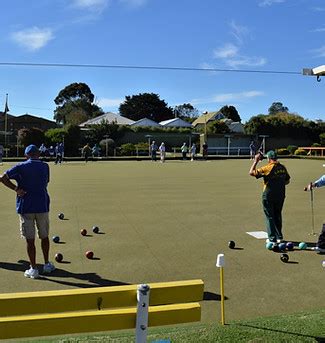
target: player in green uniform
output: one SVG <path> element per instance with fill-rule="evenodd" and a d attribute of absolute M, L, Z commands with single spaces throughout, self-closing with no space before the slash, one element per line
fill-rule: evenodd
<path fill-rule="evenodd" d="M 268 161 L 267 165 L 260 168 L 256 168 L 258 163 L 263 159 L 263 155 L 259 153 L 255 156 L 254 161 L 249 171 L 250 175 L 257 178 L 263 178 L 263 184 L 262 203 L 266 221 L 266 227 L 268 235 L 268 241 L 274 243 L 279 243 L 283 241 L 282 226 L 282 210 L 285 198 L 285 187 L 290 183 L 290 177 L 284 165 L 278 162 L 276 152 L 271 150 L 266 155 Z"/>

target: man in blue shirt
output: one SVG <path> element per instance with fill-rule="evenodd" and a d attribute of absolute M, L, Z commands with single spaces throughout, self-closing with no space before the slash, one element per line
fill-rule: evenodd
<path fill-rule="evenodd" d="M 37 229 L 38 236 L 41 240 L 41 245 L 45 264 L 43 268 L 43 273 L 50 273 L 55 269 L 54 265 L 49 261 L 49 251 L 50 245 L 48 236 L 49 234 L 49 211 L 50 199 L 47 191 L 47 187 L 49 180 L 49 165 L 39 159 L 39 149 L 34 145 L 29 145 L 25 150 L 25 154 L 27 161 L 18 164 L 9 169 L 0 177 L 0 181 L 8 188 L 15 191 L 17 195 L 16 200 L 16 209 L 20 219 L 20 229 L 22 237 L 26 238 L 28 256 L 30 261 L 30 269 L 26 270 L 24 276 L 30 278 L 39 278 L 39 273 L 36 264 L 35 231 L 35 225 Z M 16 185 L 10 180 L 15 180 Z"/>
<path fill-rule="evenodd" d="M 325 254 L 325 222 L 322 227 L 322 230 L 319 236 L 318 241 L 315 248 L 314 249 L 317 253 L 321 254 Z M 305 187 L 305 190 L 312 191 L 313 188 L 317 188 L 325 186 L 325 175 L 323 175 L 317 180 L 313 183 L 311 183 Z"/>

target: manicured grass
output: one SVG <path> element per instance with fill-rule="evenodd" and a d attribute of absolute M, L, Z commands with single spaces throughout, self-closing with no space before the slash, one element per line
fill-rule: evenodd
<path fill-rule="evenodd" d="M 215 323 L 220 321 L 219 273 L 215 265 L 217 253 L 224 253 L 226 260 L 225 275 L 226 321 L 243 320 L 264 316 L 278 315 L 325 308 L 324 285 L 324 270 L 320 264 L 325 257 L 308 250 L 289 252 L 290 260 L 287 264 L 281 262 L 278 254 L 265 250 L 265 242 L 246 235 L 247 231 L 264 230 L 264 219 L 260 202 L 262 186 L 260 180 L 256 180 L 247 174 L 252 161 L 246 160 L 206 161 L 168 161 L 164 164 L 146 161 L 102 162 L 72 162 L 57 166 L 51 164 L 51 182 L 49 186 L 51 197 L 51 235 L 60 235 L 62 244 L 52 244 L 51 250 L 52 260 L 55 252 L 63 252 L 65 263 L 56 264 L 57 269 L 51 276 L 38 280 L 28 280 L 23 277 L 23 272 L 27 267 L 24 241 L 19 239 L 18 221 L 14 204 L 14 193 L 0 185 L 0 214 L 3 231 L 0 255 L 0 292 L 23 292 L 43 290 L 78 288 L 123 284 L 181 280 L 201 278 L 205 284 L 205 299 L 202 303 L 202 323 Z M 323 160 L 283 160 L 293 180 L 287 189 L 287 196 L 283 213 L 285 238 L 296 242 L 305 241 L 313 245 L 316 238 L 308 235 L 311 231 L 311 207 L 309 194 L 303 191 L 304 186 L 324 173 Z M 319 189 L 314 194 L 315 231 L 319 230 L 324 219 L 325 189 Z M 85 259 L 84 251 L 93 249 L 96 260 Z M 95 224 L 101 228 L 102 234 L 93 234 L 90 228 Z M 230 250 L 227 245 L 229 240 L 234 240 L 238 249 Z M 90 230 L 90 235 L 85 237 L 79 235 L 82 228 Z M 37 242 L 38 263 L 42 263 L 39 242 Z M 66 220 L 61 221 L 56 217 L 59 212 L 64 212 Z M 0 169 L 0 173 L 10 167 L 6 162 Z"/>
<path fill-rule="evenodd" d="M 308 342 L 325 342 L 325 329 L 324 324 L 325 310 L 319 310 L 321 311 L 307 312 L 297 314 L 263 318 L 241 321 L 233 321 L 224 326 L 217 324 L 208 324 L 186 325 L 174 327 L 158 328 L 149 329 L 148 342 L 153 342 L 162 340 L 179 343 L 190 342 L 196 343 L 199 342 L 223 342 L 283 342 L 287 343 Z M 85 342 L 115 342 L 128 343 L 134 341 L 134 331 L 116 332 L 109 334 L 101 334 L 89 335 L 57 337 L 53 339 L 31 340 L 31 342 L 58 342 L 62 343 Z"/>

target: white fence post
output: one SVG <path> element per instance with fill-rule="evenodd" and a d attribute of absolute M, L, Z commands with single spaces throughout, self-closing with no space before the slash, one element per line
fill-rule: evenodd
<path fill-rule="evenodd" d="M 149 302 L 150 286 L 146 284 L 139 284 L 137 290 L 137 306 L 136 329 L 136 343 L 146 343 L 147 341 L 148 314 L 149 306 Z"/>

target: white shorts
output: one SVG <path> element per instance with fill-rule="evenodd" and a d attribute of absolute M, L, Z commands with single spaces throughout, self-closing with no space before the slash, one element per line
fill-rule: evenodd
<path fill-rule="evenodd" d="M 35 223 L 37 229 L 38 237 L 41 239 L 48 237 L 49 233 L 49 213 L 47 212 L 45 213 L 33 213 L 19 214 L 20 224 L 20 230 L 21 236 L 25 238 L 26 239 L 35 239 Z"/>

